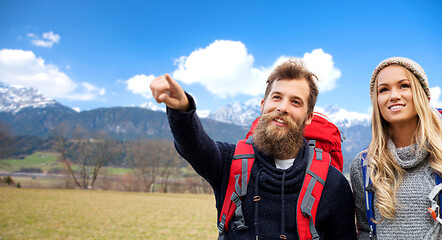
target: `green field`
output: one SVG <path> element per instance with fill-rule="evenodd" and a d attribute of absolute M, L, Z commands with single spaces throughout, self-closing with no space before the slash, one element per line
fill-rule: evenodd
<path fill-rule="evenodd" d="M 22 168 L 37 168 L 41 169 L 44 173 L 48 173 L 51 170 L 58 170 L 66 168 L 63 163 L 58 161 L 60 155 L 59 153 L 43 152 L 36 152 L 28 156 L 23 159 L 8 159 L 0 160 L 0 172 L 14 172 L 19 170 Z M 110 174 L 117 174 L 121 175 L 131 171 L 131 169 L 124 168 L 108 167 L 103 167 L 102 170 L 106 170 Z M 72 168 L 75 170 L 78 169 L 78 165 L 72 164 Z"/>
<path fill-rule="evenodd" d="M 217 239 L 216 216 L 215 201 L 213 195 L 162 194 L 136 193 L 105 191 L 68 190 L 40 189 L 21 189 L 0 187 L 0 239 L 161 239 Z"/>
<path fill-rule="evenodd" d="M 21 168 L 39 168 L 46 172 L 51 169 L 62 169 L 62 163 L 56 161 L 59 157 L 59 153 L 37 152 L 30 155 L 23 159 L 9 159 L 1 160 L 0 171 L 7 172 L 12 172 L 17 171 Z"/>

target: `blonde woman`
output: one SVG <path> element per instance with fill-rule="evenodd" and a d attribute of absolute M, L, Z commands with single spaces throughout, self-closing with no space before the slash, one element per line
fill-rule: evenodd
<path fill-rule="evenodd" d="M 368 148 L 356 156 L 351 165 L 351 181 L 355 199 L 358 233 L 358 239 L 425 239 L 442 239 L 442 224 L 434 219 L 428 210 L 434 201 L 429 197 L 430 192 L 438 192 L 436 185 L 436 173 L 442 177 L 442 126 L 439 113 L 429 106 L 430 94 L 427 76 L 421 66 L 408 58 L 394 57 L 383 60 L 376 68 L 373 73 L 370 84 L 370 91 L 373 109 L 372 120 L 372 139 Z M 375 210 L 367 212 L 367 208 Z M 367 218 L 371 213 L 375 215 Z M 433 213 L 437 215 L 437 210 Z"/>

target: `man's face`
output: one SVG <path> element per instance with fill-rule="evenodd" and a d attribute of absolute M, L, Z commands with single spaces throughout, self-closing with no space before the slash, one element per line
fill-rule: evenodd
<path fill-rule="evenodd" d="M 262 116 L 255 132 L 254 141 L 259 150 L 276 158 L 283 159 L 294 158 L 299 149 L 302 145 L 302 136 L 304 125 L 310 123 L 313 117 L 313 113 L 307 114 L 308 108 L 308 98 L 310 90 L 306 79 L 294 79 L 290 80 L 280 80 L 273 82 L 271 90 L 266 99 L 261 102 L 261 108 Z"/>
<path fill-rule="evenodd" d="M 266 114 L 272 112 L 277 112 L 282 115 L 286 115 L 298 123 L 300 123 L 305 120 L 309 125 L 313 117 L 313 113 L 307 114 L 308 110 L 308 100 L 310 89 L 306 79 L 292 79 L 290 80 L 278 80 L 273 82 L 271 90 L 266 98 L 261 103 L 261 114 Z M 279 118 L 275 118 L 272 122 L 273 125 L 281 129 L 287 129 L 287 123 Z"/>

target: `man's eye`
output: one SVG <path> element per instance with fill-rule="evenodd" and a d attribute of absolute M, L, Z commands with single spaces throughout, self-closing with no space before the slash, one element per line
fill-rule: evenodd
<path fill-rule="evenodd" d="M 295 105 L 301 105 L 300 101 L 296 100 L 294 100 L 291 102 Z"/>

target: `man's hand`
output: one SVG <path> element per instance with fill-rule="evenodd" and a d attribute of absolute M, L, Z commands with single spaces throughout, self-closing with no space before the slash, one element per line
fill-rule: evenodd
<path fill-rule="evenodd" d="M 152 94 L 155 100 L 159 103 L 165 103 L 169 108 L 181 111 L 187 111 L 189 107 L 189 102 L 187 96 L 182 88 L 175 80 L 171 78 L 169 74 L 165 74 L 164 76 L 160 76 L 156 78 L 151 82 L 150 86 Z"/>

